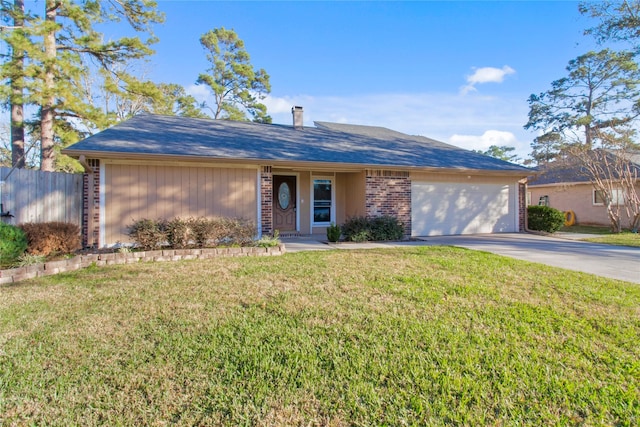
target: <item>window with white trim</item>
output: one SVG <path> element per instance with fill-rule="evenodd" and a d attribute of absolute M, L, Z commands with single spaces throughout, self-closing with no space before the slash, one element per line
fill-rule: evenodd
<path fill-rule="evenodd" d="M 617 206 L 622 206 L 625 202 L 624 193 L 622 189 L 613 189 L 611 195 L 612 201 L 612 205 Z M 603 193 L 599 190 L 593 188 L 593 206 L 604 206 L 606 201 Z"/>
<path fill-rule="evenodd" d="M 333 178 L 317 178 L 313 180 L 313 210 L 312 215 L 313 225 L 328 225 L 334 221 L 333 214 Z"/>

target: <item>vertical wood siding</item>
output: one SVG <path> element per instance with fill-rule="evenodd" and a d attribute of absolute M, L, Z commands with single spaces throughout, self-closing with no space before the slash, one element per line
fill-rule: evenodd
<path fill-rule="evenodd" d="M 4 181 L 4 185 L 0 184 L 0 202 L 3 206 L 5 212 L 9 211 L 14 217 L 3 217 L 2 221 L 16 225 L 23 223 L 66 222 L 81 226 L 82 216 L 82 182 L 83 178 L 82 174 L 72 174 L 56 172 L 45 172 L 27 169 L 16 169 L 11 172 L 11 168 L 0 167 L 0 181 Z"/>
<path fill-rule="evenodd" d="M 105 245 L 112 245 L 118 242 L 128 242 L 127 226 L 140 219 L 171 219 L 175 217 L 240 217 L 257 222 L 257 190 L 256 169 L 165 166 L 148 165 L 106 164 L 105 169 Z"/>

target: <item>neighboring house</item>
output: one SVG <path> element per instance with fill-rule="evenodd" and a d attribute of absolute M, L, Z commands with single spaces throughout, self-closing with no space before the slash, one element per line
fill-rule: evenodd
<path fill-rule="evenodd" d="M 611 225 L 603 196 L 594 186 L 591 182 L 588 175 L 582 166 L 574 162 L 557 162 L 540 168 L 538 176 L 529 177 L 527 198 L 528 204 L 535 205 L 545 203 L 552 207 L 565 212 L 572 211 L 575 215 L 575 224 L 607 226 Z M 614 204 L 620 207 L 619 211 L 623 227 L 627 227 L 630 222 L 629 218 L 624 207 L 625 199 L 622 189 L 618 189 L 614 194 Z M 635 155 L 630 158 L 640 177 L 640 155 Z M 640 181 L 635 187 L 640 194 Z"/>
<path fill-rule="evenodd" d="M 392 215 L 402 221 L 407 236 L 447 235 L 481 233 L 517 232 L 524 230 L 525 180 L 532 170 L 420 136 L 411 136 L 384 128 L 316 122 L 314 127 L 302 127 L 302 107 L 293 107 L 293 126 L 152 115 L 140 115 L 70 146 L 62 152 L 80 160 L 87 170 L 85 226 L 87 244 L 101 247 L 128 242 L 127 226 L 142 218 L 160 218 L 214 216 L 242 217 L 256 222 L 260 234 L 269 234 L 277 230 L 283 235 L 324 233 L 330 223 L 341 224 L 350 217 Z"/>

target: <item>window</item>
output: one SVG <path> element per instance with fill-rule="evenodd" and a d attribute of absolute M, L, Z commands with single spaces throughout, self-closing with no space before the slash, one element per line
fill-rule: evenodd
<path fill-rule="evenodd" d="M 611 195 L 612 201 L 612 205 L 616 206 L 617 205 L 621 206 L 624 205 L 624 193 L 622 189 L 613 189 Z M 605 205 L 606 200 L 605 199 L 605 195 L 599 190 L 593 189 L 593 205 L 601 206 Z"/>
<path fill-rule="evenodd" d="M 327 225 L 333 221 L 332 214 L 332 201 L 333 197 L 332 184 L 332 179 L 313 179 L 313 223 L 316 224 L 328 224 Z"/>

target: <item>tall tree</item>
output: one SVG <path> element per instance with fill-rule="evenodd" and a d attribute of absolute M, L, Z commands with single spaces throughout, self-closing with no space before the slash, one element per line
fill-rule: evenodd
<path fill-rule="evenodd" d="M 585 30 L 585 34 L 594 36 L 599 43 L 610 41 L 629 43 L 637 50 L 640 42 L 640 1 L 634 0 L 612 1 L 583 2 L 579 5 L 579 9 L 582 14 L 588 15 L 599 20 L 599 25 Z"/>
<path fill-rule="evenodd" d="M 552 82 L 550 90 L 537 95 L 533 94 L 529 97 L 529 120 L 524 127 L 548 133 L 556 133 L 566 136 L 573 132 L 573 141 L 585 144 L 589 148 L 593 147 L 595 132 L 627 124 L 640 115 L 640 72 L 631 52 L 616 52 L 606 49 L 598 52 L 589 52 L 569 62 L 567 68 L 568 76 Z"/>
<path fill-rule="evenodd" d="M 68 132 L 80 123 L 89 131 L 102 128 L 110 124 L 107 115 L 90 100 L 84 97 L 82 81 L 91 73 L 101 72 L 110 73 L 117 69 L 116 64 L 144 58 L 153 52 L 149 46 L 157 40 L 151 35 L 144 41 L 138 36 L 105 41 L 104 35 L 95 29 L 98 24 L 126 21 L 136 32 L 151 34 L 151 24 L 163 21 L 163 17 L 156 9 L 156 3 L 151 0 L 135 0 L 102 2 L 97 0 L 89 0 L 78 2 L 71 0 L 44 0 L 44 16 L 32 16 L 24 25 L 30 27 L 33 39 L 41 43 L 41 48 L 30 51 L 24 75 L 31 78 L 29 100 L 39 108 L 39 124 L 33 127 L 39 132 L 38 137 L 41 148 L 41 170 L 54 170 L 58 146 L 77 141 L 78 132 Z M 122 73 L 117 77 L 134 88 L 140 81 L 133 75 Z"/>
<path fill-rule="evenodd" d="M 535 138 L 531 144 L 532 150 L 530 157 L 535 164 L 542 165 L 546 164 L 557 159 L 561 156 L 564 143 L 563 136 L 559 133 L 551 132 L 547 132 Z"/>
<path fill-rule="evenodd" d="M 209 116 L 202 111 L 203 105 L 196 100 L 192 95 L 189 95 L 181 85 L 175 84 L 160 83 L 157 86 L 160 96 L 152 99 L 148 108 L 149 112 L 157 114 L 174 115 L 186 117 L 203 118 L 209 118 Z"/>
<path fill-rule="evenodd" d="M 212 30 L 201 36 L 200 42 L 207 53 L 206 56 L 211 65 L 207 72 L 199 75 L 197 83 L 207 85 L 213 92 L 215 105 L 212 109 L 214 119 L 247 120 L 247 114 L 256 122 L 271 123 L 271 118 L 267 113 L 266 106 L 260 102 L 271 91 L 269 77 L 264 69 L 254 69 L 250 62 L 250 57 L 244 46 L 244 43 L 233 30 L 227 30 L 223 27 Z"/>
<path fill-rule="evenodd" d="M 40 109 L 41 119 L 41 127 L 40 125 L 41 137 L 40 141 L 41 147 L 41 170 L 46 171 L 55 171 L 54 132 L 54 125 L 56 102 L 56 88 L 55 81 L 56 77 L 61 78 L 60 73 L 56 73 L 56 65 L 57 53 L 56 38 L 57 26 L 56 22 L 57 14 L 57 9 L 62 5 L 55 0 L 45 0 L 45 21 L 43 34 L 44 44 L 44 52 L 42 72 L 42 85 Z"/>
<path fill-rule="evenodd" d="M 25 58 L 28 52 L 34 48 L 29 37 L 29 31 L 25 24 L 25 9 L 23 0 L 15 0 L 12 4 L 7 1 L 1 1 L 2 8 L 1 19 L 6 24 L 2 26 L 1 37 L 11 51 L 0 66 L 2 78 L 7 80 L 7 85 L 0 89 L 1 97 L 8 104 L 10 112 L 11 129 L 12 165 L 19 168 L 25 167 L 25 142 L 24 119 L 25 89 L 26 81 Z"/>
<path fill-rule="evenodd" d="M 24 48 L 22 47 L 26 42 L 24 26 L 24 0 L 15 0 L 13 13 L 14 17 L 14 38 L 15 42 L 11 46 L 12 54 L 11 65 L 12 69 L 11 81 L 10 85 L 12 90 L 12 95 L 10 100 L 11 110 L 11 137 L 12 159 L 12 166 L 18 168 L 25 168 L 25 135 L 23 121 L 24 123 L 24 80 L 23 76 L 24 68 Z"/>
<path fill-rule="evenodd" d="M 536 141 L 553 144 L 560 143 L 560 153 L 578 161 L 596 189 L 602 193 L 607 201 L 607 210 L 613 231 L 620 231 L 620 211 L 616 206 L 618 187 L 626 181 L 620 178 L 620 173 L 631 172 L 636 169 L 622 167 L 622 162 L 613 166 L 608 157 L 599 154 L 618 153 L 615 159 L 629 162 L 626 154 L 633 145 L 632 137 L 637 118 L 640 114 L 640 72 L 631 52 L 614 52 L 607 49 L 598 52 L 590 52 L 570 62 L 567 68 L 568 76 L 553 82 L 549 91 L 529 97 L 529 120 L 525 128 L 544 132 Z M 631 193 L 626 197 L 638 199 L 633 186 L 634 197 Z"/>

